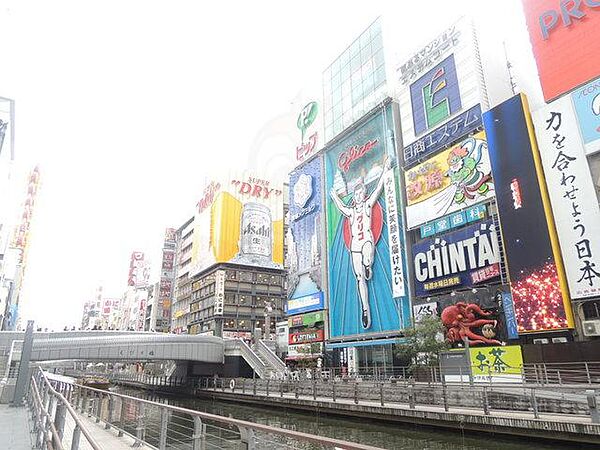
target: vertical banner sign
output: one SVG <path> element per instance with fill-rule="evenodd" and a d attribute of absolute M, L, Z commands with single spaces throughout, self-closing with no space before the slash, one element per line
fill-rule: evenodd
<path fill-rule="evenodd" d="M 533 116 L 543 166 L 567 277 L 571 298 L 578 299 L 600 296 L 600 208 L 596 199 L 595 190 L 584 149 L 577 127 L 577 122 L 570 97 L 565 96 L 536 111 Z"/>
<path fill-rule="evenodd" d="M 497 204 L 511 286 L 512 295 L 519 333 L 573 328 L 573 320 L 563 267 L 552 217 L 533 129 L 525 98 L 522 94 L 513 97 L 485 113 L 483 117 L 490 151 L 490 158 L 497 190 Z"/>
<path fill-rule="evenodd" d="M 288 252 L 289 269 L 288 274 L 288 314 L 293 314 L 321 309 L 323 308 L 322 278 L 322 245 L 321 241 L 322 223 L 322 162 L 321 158 L 316 158 L 295 169 L 290 175 L 289 224 L 286 237 Z"/>
<path fill-rule="evenodd" d="M 224 301 L 225 272 L 225 271 L 221 270 L 217 270 L 215 274 L 215 290 L 214 313 L 216 315 L 223 315 Z"/>
<path fill-rule="evenodd" d="M 402 263 L 401 242 L 401 230 L 398 225 L 398 217 L 396 189 L 394 171 L 390 169 L 383 174 L 384 191 L 386 203 L 388 208 L 387 212 L 388 220 L 388 241 L 391 245 L 390 253 L 389 251 L 392 282 L 392 292 L 394 297 L 401 297 L 406 295 L 404 275 Z"/>
<path fill-rule="evenodd" d="M 398 332 L 410 323 L 410 304 L 403 288 L 403 275 L 406 271 L 406 249 L 400 232 L 403 226 L 401 217 L 397 215 L 398 200 L 395 196 L 395 180 L 391 169 L 395 162 L 395 152 L 393 142 L 393 121 L 390 105 L 381 109 L 354 131 L 326 150 L 325 159 L 326 219 L 328 260 L 330 339 L 366 336 L 386 332 Z M 393 258 L 393 250 L 396 243 L 398 247 L 398 259 Z M 386 181 L 392 179 L 384 195 Z"/>
<path fill-rule="evenodd" d="M 499 292 L 497 295 L 501 297 L 501 301 L 505 317 L 506 326 L 507 334 L 508 339 L 518 339 L 518 326 L 513 305 L 512 296 L 509 292 Z"/>

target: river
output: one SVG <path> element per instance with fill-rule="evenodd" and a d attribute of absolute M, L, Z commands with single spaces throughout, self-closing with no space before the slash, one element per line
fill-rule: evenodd
<path fill-rule="evenodd" d="M 133 396 L 144 398 L 196 410 L 255 422 L 272 426 L 341 439 L 372 445 L 387 449 L 408 450 L 418 449 L 431 450 L 518 450 L 572 449 L 581 447 L 571 445 L 566 446 L 524 439 L 509 438 L 496 435 L 475 434 L 469 431 L 463 433 L 406 424 L 388 423 L 332 416 L 318 413 L 301 412 L 289 409 L 278 409 L 266 407 L 258 407 L 206 399 L 159 396 L 131 388 L 115 387 L 110 390 Z"/>

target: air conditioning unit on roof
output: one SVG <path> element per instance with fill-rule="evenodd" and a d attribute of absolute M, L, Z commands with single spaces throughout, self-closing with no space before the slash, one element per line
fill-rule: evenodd
<path fill-rule="evenodd" d="M 586 320 L 588 321 L 583 321 L 583 332 L 584 336 L 590 337 L 593 336 L 600 336 L 600 320 Z"/>

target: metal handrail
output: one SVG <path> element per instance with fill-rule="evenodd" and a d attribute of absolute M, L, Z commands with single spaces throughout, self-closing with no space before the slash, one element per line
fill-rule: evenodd
<path fill-rule="evenodd" d="M 263 340 L 257 340 L 257 348 L 258 352 L 262 354 L 276 370 L 285 370 L 286 367 L 282 360 L 269 348 Z"/>
<path fill-rule="evenodd" d="M 380 450 L 379 448 L 367 445 L 325 437 L 270 426 L 238 419 L 221 416 L 203 412 L 156 402 L 109 391 L 97 389 L 77 384 L 74 384 L 77 388 L 93 392 L 103 396 L 116 397 L 150 406 L 154 406 L 168 411 L 186 414 L 203 419 L 227 425 L 232 425 L 240 429 L 247 429 L 284 437 L 300 441 L 323 445 L 327 445 L 348 450 Z"/>
<path fill-rule="evenodd" d="M 257 372 L 258 376 L 262 378 L 266 376 L 267 368 L 266 366 L 248 345 L 241 339 L 234 339 L 230 342 L 234 342 L 236 346 L 240 351 L 243 355 L 244 359 L 249 363 L 255 372 Z M 251 363 L 254 362 L 254 365 Z"/>
<path fill-rule="evenodd" d="M 73 408 L 65 397 L 60 393 L 56 391 L 42 370 L 38 368 L 37 376 L 43 383 L 48 392 L 59 400 L 74 421 L 76 425 L 84 436 L 93 450 L 102 450 L 102 449 L 82 422 Z M 42 403 L 38 387 L 36 381 L 36 374 L 33 374 L 31 380 L 31 384 L 35 400 L 39 409 L 50 423 L 50 427 L 55 444 L 61 449 L 63 448 L 60 437 L 51 416 Z"/>
<path fill-rule="evenodd" d="M 36 383 L 32 379 L 32 391 L 34 395 L 33 399 L 36 405 L 36 416 L 40 425 L 41 425 L 45 417 L 47 426 L 49 426 L 52 437 L 51 438 L 44 432 L 45 439 L 48 445 L 51 446 L 54 440 L 56 450 L 64 450 L 59 436 L 50 414 L 43 405 Z M 40 418 L 40 415 L 44 417 Z"/>

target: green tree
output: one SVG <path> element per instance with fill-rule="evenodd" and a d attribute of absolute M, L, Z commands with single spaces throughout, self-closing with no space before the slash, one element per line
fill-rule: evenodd
<path fill-rule="evenodd" d="M 404 330 L 404 338 L 396 342 L 396 355 L 400 358 L 410 362 L 411 366 L 420 365 L 437 365 L 439 362 L 439 353 L 449 349 L 449 343 L 444 339 L 445 329 L 439 317 L 432 315 L 422 317 L 418 322 L 414 323 L 411 327 Z"/>

